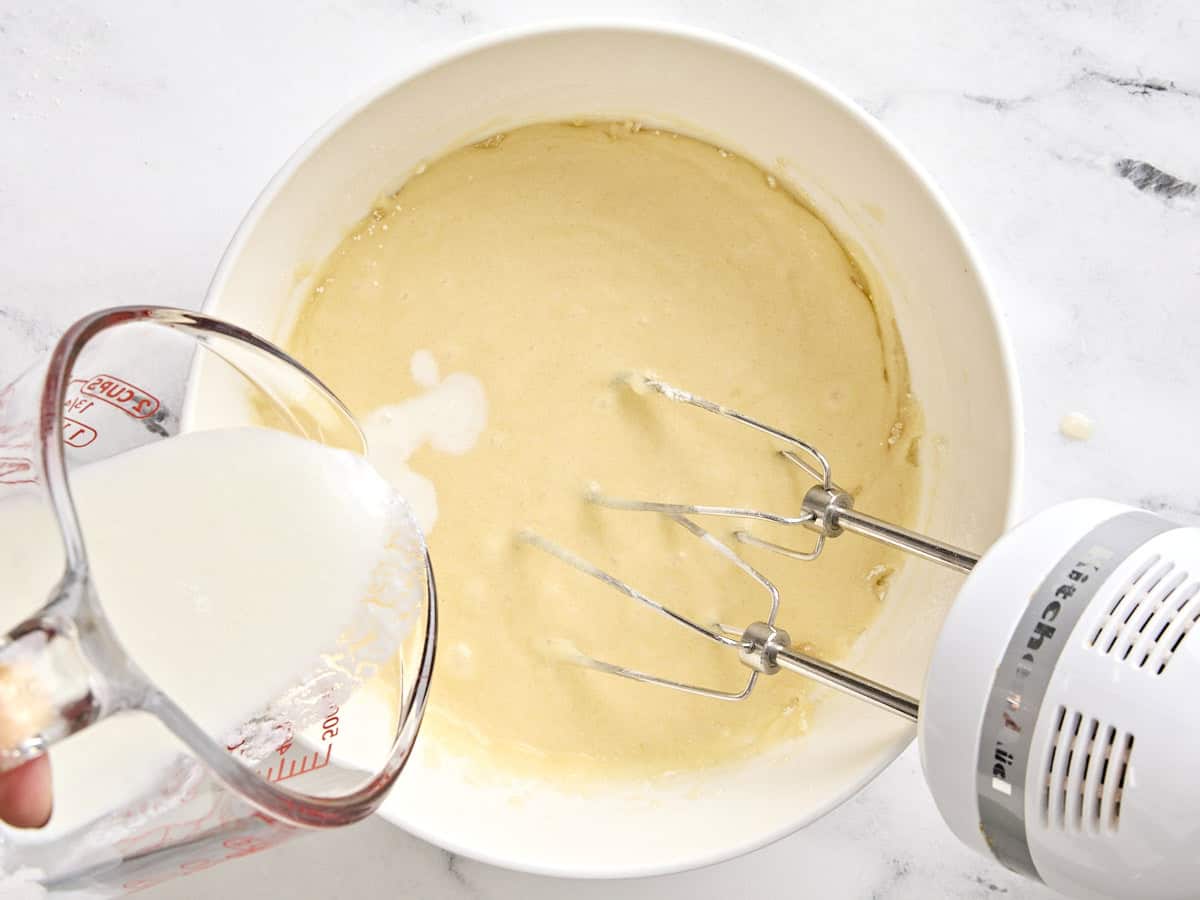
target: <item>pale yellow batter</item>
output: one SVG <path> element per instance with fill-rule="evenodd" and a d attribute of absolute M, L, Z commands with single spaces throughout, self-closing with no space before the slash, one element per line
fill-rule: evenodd
<path fill-rule="evenodd" d="M 737 690 L 747 675 L 732 651 L 718 649 L 514 538 L 529 527 L 699 619 L 744 625 L 767 615 L 767 594 L 676 525 L 653 515 L 597 509 L 582 499 L 589 482 L 628 497 L 739 505 L 794 513 L 806 484 L 763 437 L 710 415 L 613 385 L 616 373 L 643 369 L 807 438 L 824 449 L 864 509 L 901 523 L 910 520 L 918 490 L 919 419 L 910 400 L 904 358 L 889 317 L 864 290 L 862 277 L 825 225 L 758 168 L 711 145 L 673 134 L 606 124 L 526 127 L 444 156 L 379 204 L 332 255 L 290 338 L 290 347 L 367 421 L 378 465 L 417 497 L 428 525 L 437 502 L 430 542 L 445 617 L 426 739 L 495 767 L 552 778 L 646 777 L 733 760 L 806 728 L 808 685 L 792 675 L 763 680 L 750 700 L 732 704 L 692 697 L 563 664 L 562 640 L 596 657 L 678 679 Z M 877 615 L 899 555 L 853 537 L 834 542 L 817 563 L 793 562 L 753 548 L 742 551 L 783 590 L 782 626 L 825 657 L 837 658 Z M 755 524 L 757 534 L 803 544 L 813 536 L 796 528 L 783 533 Z M 726 538 L 737 525 L 711 518 L 704 523 Z"/>

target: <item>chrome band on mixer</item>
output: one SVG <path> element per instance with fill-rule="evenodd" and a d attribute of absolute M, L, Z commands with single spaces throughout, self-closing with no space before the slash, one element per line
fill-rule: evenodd
<path fill-rule="evenodd" d="M 1025 808 L 1030 748 L 1047 689 L 1066 640 L 1108 576 L 1136 549 L 1155 536 L 1177 526 L 1145 512 L 1128 512 L 1103 522 L 1068 550 L 1030 598 L 999 665 L 985 706 L 979 743 L 976 785 L 980 830 L 998 861 L 1012 870 L 1040 880 L 1028 843 Z"/>

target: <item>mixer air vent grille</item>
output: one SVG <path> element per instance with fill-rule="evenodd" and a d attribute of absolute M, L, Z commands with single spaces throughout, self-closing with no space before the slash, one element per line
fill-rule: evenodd
<path fill-rule="evenodd" d="M 1123 795 L 1135 736 L 1060 705 L 1057 712 L 1046 765 L 1041 807 L 1043 823 L 1046 827 L 1076 833 L 1114 832 L 1118 829 Z"/>
<path fill-rule="evenodd" d="M 1172 562 L 1156 554 L 1147 557 L 1117 594 L 1104 616 L 1093 630 L 1089 646 L 1138 668 L 1161 676 L 1183 640 L 1200 619 L 1200 584 Z"/>

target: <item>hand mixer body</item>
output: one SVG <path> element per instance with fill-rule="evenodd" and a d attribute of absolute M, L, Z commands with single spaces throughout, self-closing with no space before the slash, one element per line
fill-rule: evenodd
<path fill-rule="evenodd" d="M 1200 726 L 1189 712 L 1200 678 L 1200 530 L 1180 527 L 1150 513 L 1097 499 L 1066 503 L 1040 513 L 1003 537 L 981 560 L 965 582 L 939 636 L 928 673 L 920 710 L 919 741 L 925 776 L 942 815 L 961 841 L 1073 897 L 1186 898 L 1200 894 L 1200 783 L 1189 766 L 1200 750 Z"/>

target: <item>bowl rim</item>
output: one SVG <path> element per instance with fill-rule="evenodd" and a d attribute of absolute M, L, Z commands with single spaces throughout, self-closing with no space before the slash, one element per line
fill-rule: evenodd
<path fill-rule="evenodd" d="M 800 82 L 826 99 L 872 134 L 907 169 L 947 223 L 968 269 L 980 284 L 985 313 L 998 346 L 1004 391 L 1008 394 L 1011 452 L 1004 520 L 1006 530 L 1014 524 L 1019 503 L 1024 460 L 1022 403 L 1011 341 L 979 257 L 963 225 L 937 184 L 915 158 L 869 114 L 826 80 L 772 52 L 705 28 L 639 17 L 558 18 L 502 29 L 458 42 L 451 47 L 402 66 L 355 97 L 323 123 L 287 159 L 250 205 L 219 261 L 204 297 L 202 309 L 210 312 L 216 306 L 233 269 L 264 214 L 293 176 L 325 143 L 366 108 L 406 82 L 498 46 L 528 40 L 590 32 L 607 32 L 617 35 L 664 36 L 739 55 Z M 510 870 L 561 878 L 614 879 L 664 875 L 708 867 L 767 847 L 822 818 L 859 793 L 906 750 L 917 734 L 914 725 L 895 740 L 877 764 L 865 770 L 847 789 L 825 803 L 810 808 L 780 828 L 690 860 L 677 858 L 662 864 L 584 867 L 533 862 L 526 858 L 513 858 L 457 842 L 453 836 L 433 831 L 382 808 L 379 814 L 388 822 L 451 853 Z"/>

